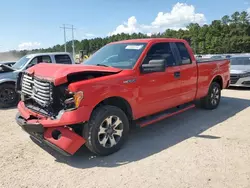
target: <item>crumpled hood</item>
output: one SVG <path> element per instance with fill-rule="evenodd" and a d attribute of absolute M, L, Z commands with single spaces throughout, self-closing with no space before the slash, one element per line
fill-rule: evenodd
<path fill-rule="evenodd" d="M 93 66 L 81 64 L 66 65 L 60 64 L 55 64 L 41 63 L 39 64 L 34 66 L 30 68 L 26 71 L 30 74 L 35 74 L 33 75 L 41 79 L 45 79 L 54 82 L 54 85 L 60 85 L 68 82 L 67 77 L 67 76 L 75 73 L 88 72 L 96 72 L 113 73 L 117 73 L 121 71 L 121 69 L 111 67 L 97 66 Z"/>

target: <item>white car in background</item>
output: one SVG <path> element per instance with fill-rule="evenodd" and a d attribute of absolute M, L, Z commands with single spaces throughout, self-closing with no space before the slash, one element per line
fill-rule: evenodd
<path fill-rule="evenodd" d="M 250 55 L 240 55 L 238 56 L 234 56 L 230 58 L 230 86 L 243 87 L 250 87 Z"/>

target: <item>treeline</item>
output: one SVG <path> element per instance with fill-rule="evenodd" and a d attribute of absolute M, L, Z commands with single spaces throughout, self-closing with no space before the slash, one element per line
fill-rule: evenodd
<path fill-rule="evenodd" d="M 188 24 L 187 29 L 174 30 L 168 29 L 165 32 L 152 35 L 151 37 L 178 38 L 184 39 L 188 41 L 196 54 L 237 53 L 243 53 L 250 52 L 250 22 L 248 13 L 245 11 L 241 12 L 236 12 L 230 16 L 225 16 L 220 20 L 214 20 L 210 25 L 206 25 L 200 26 L 195 23 Z M 148 36 L 142 33 L 135 33 L 130 35 L 124 33 L 102 38 L 87 39 L 80 41 L 76 40 L 75 43 L 76 54 L 81 50 L 83 50 L 90 54 L 94 52 L 106 44 L 110 42 L 129 39 L 142 38 L 148 38 Z M 44 49 L 37 49 L 30 51 L 12 51 L 5 54 L 5 55 L 10 53 L 16 56 L 20 57 L 24 55 L 29 53 L 46 52 L 53 52 L 64 51 L 64 45 L 57 45 L 50 48 Z M 72 41 L 67 42 L 67 48 L 69 52 L 72 52 Z M 0 58 L 4 54 L 0 53 Z"/>

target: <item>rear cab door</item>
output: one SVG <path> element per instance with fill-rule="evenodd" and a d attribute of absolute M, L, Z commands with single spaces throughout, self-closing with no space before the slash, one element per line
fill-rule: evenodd
<path fill-rule="evenodd" d="M 173 43 L 178 63 L 180 70 L 180 78 L 181 82 L 180 91 L 180 101 L 184 104 L 190 102 L 194 100 L 196 96 L 197 90 L 198 73 L 197 64 L 192 51 L 190 47 L 189 47 L 187 43 L 179 41 Z"/>

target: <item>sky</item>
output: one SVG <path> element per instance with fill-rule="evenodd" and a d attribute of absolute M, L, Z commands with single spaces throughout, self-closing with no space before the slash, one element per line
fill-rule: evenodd
<path fill-rule="evenodd" d="M 0 52 L 12 50 L 18 50 L 38 48 L 45 48 L 64 43 L 64 38 L 62 26 L 65 24 L 74 25 L 75 28 L 74 33 L 76 39 L 80 40 L 98 37 L 104 37 L 123 32 L 127 33 L 142 32 L 149 35 L 157 32 L 161 32 L 168 28 L 173 29 L 178 29 L 183 28 L 191 22 L 195 22 L 201 24 L 208 24 L 215 19 L 219 19 L 225 15 L 230 15 L 236 11 L 250 11 L 250 0 L 157 0 L 2 0 L 0 5 Z M 72 35 L 71 30 L 66 30 L 67 40 L 72 40 Z"/>

